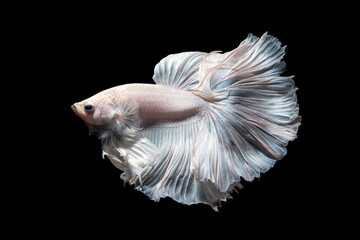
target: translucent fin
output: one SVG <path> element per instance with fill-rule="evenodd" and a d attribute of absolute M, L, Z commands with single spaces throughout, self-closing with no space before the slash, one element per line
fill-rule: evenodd
<path fill-rule="evenodd" d="M 155 66 L 153 79 L 157 84 L 168 85 L 184 89 L 188 89 L 192 88 L 198 84 L 199 80 L 199 66 L 202 60 L 206 53 L 196 52 L 183 52 L 185 53 L 173 54 L 168 56 L 163 59 Z"/>
<path fill-rule="evenodd" d="M 126 182 L 130 182 L 130 184 L 136 184 L 139 180 L 141 184 L 141 171 L 147 166 L 151 166 L 156 158 L 158 150 L 155 145 L 141 135 L 140 121 L 137 110 L 139 105 L 134 101 L 122 101 L 127 103 L 117 106 L 114 123 L 110 126 L 106 126 L 108 133 L 102 140 L 103 157 L 107 156 L 114 166 L 125 172 L 120 177 Z"/>
<path fill-rule="evenodd" d="M 156 158 L 157 148 L 147 139 L 139 135 L 135 137 L 131 140 L 129 138 L 125 139 L 115 135 L 112 135 L 101 140 L 102 141 L 103 156 L 107 156 L 114 166 L 125 172 L 120 177 L 126 182 L 130 182 L 130 184 L 142 184 L 141 172 L 146 166 L 151 166 Z"/>
<path fill-rule="evenodd" d="M 209 107 L 208 112 L 202 122 L 194 147 L 194 156 L 191 169 L 201 181 L 209 180 L 217 185 L 221 191 L 226 191 L 232 183 L 239 181 L 241 176 L 248 181 L 252 181 L 256 177 L 265 172 L 274 165 L 275 161 L 281 159 L 286 153 L 286 148 L 288 141 L 295 139 L 298 128 L 301 119 L 298 115 L 298 107 L 296 95 L 296 90 L 292 77 L 283 77 L 279 75 L 285 70 L 285 63 L 280 62 L 285 53 L 285 47 L 281 47 L 281 43 L 274 37 L 265 34 L 259 39 L 251 35 L 234 50 L 223 54 L 211 53 L 205 57 L 201 64 L 199 85 L 190 91 L 209 101 Z"/>
<path fill-rule="evenodd" d="M 142 173 L 143 185 L 137 187 L 152 199 L 156 201 L 167 196 L 181 203 L 189 205 L 199 203 L 203 203 L 211 205 L 216 211 L 222 200 L 224 200 L 231 195 L 227 191 L 221 192 L 214 183 L 207 181 L 201 181 L 193 175 L 190 169 L 191 165 L 194 141 L 199 131 L 200 122 L 196 122 L 190 124 L 182 125 L 175 127 L 149 128 L 144 130 L 143 134 L 158 147 L 160 154 L 152 166 L 147 167 Z"/>

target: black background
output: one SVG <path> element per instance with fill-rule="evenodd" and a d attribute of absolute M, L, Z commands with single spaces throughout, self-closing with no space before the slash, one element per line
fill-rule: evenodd
<path fill-rule="evenodd" d="M 326 83 L 319 73 L 328 67 L 322 64 L 325 51 L 321 46 L 326 31 L 335 24 L 318 15 L 319 9 L 295 6 L 284 9 L 266 6 L 260 11 L 256 8 L 227 3 L 203 9 L 186 6 L 141 6 L 141 11 L 135 6 L 124 6 L 70 5 L 48 6 L 47 10 L 31 13 L 19 22 L 20 39 L 18 45 L 22 52 L 22 60 L 29 63 L 28 73 L 34 79 L 30 85 L 41 91 L 33 96 L 34 101 L 40 101 L 43 112 L 31 119 L 41 124 L 41 141 L 34 140 L 35 149 L 41 149 L 36 162 L 32 167 L 36 169 L 22 185 L 25 189 L 20 198 L 25 199 L 19 221 L 32 222 L 36 225 L 31 231 L 43 233 L 46 228 L 55 236 L 94 235 L 104 236 L 111 233 L 120 238 L 122 234 L 129 233 L 135 237 L 166 236 L 165 231 L 170 231 L 171 236 L 180 236 L 221 234 L 225 236 L 234 234 L 287 236 L 287 231 L 291 231 L 291 236 L 309 236 L 313 230 L 320 232 L 325 231 L 318 223 L 333 218 L 334 212 L 342 208 L 334 203 L 330 212 L 327 203 L 335 195 L 340 195 L 335 182 L 323 176 L 329 159 L 323 153 L 329 150 L 320 146 L 318 135 L 324 132 L 320 119 L 327 110 L 318 92 Z M 287 155 L 270 170 L 251 183 L 242 182 L 244 189 L 237 193 L 216 212 L 206 205 L 185 206 L 168 198 L 154 202 L 131 186 L 125 186 L 119 176 L 121 172 L 101 157 L 100 140 L 88 135 L 87 127 L 72 111 L 70 106 L 103 90 L 118 85 L 129 83 L 152 83 L 153 67 L 163 58 L 170 54 L 188 51 L 210 52 L 214 50 L 231 51 L 251 33 L 260 37 L 265 32 L 274 36 L 287 46 L 285 60 L 288 68 L 284 75 L 295 75 L 300 113 L 303 117 L 296 141 L 289 143 Z"/>

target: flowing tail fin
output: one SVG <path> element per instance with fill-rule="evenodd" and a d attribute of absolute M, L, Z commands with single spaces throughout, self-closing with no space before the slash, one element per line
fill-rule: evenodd
<path fill-rule="evenodd" d="M 232 51 L 222 54 L 215 52 L 210 53 L 204 57 L 199 68 L 199 83 L 191 91 L 208 101 L 210 106 L 208 112 L 204 118 L 194 145 L 191 169 L 194 175 L 202 181 L 210 181 L 216 184 L 221 192 L 226 192 L 233 183 L 239 181 L 241 176 L 249 182 L 273 166 L 276 160 L 281 159 L 286 153 L 286 147 L 289 141 L 295 139 L 301 118 L 298 114 L 299 110 L 295 93 L 297 89 L 294 85 L 293 76 L 286 77 L 281 75 L 285 69 L 285 63 L 281 61 L 285 53 L 285 47 L 281 47 L 281 42 L 276 38 L 265 33 L 260 39 L 250 34 L 237 48 Z"/>

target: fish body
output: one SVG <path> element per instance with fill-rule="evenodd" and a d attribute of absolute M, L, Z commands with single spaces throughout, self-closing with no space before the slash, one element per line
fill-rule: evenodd
<path fill-rule="evenodd" d="M 183 122 L 198 117 L 201 112 L 206 106 L 204 100 L 192 93 L 183 89 L 170 86 L 147 84 L 130 84 L 128 85 L 124 85 L 126 96 L 133 101 L 137 102 L 138 104 L 139 117 L 141 122 L 141 126 L 147 127 L 150 126 L 154 126 L 163 124 L 167 124 Z"/>
<path fill-rule="evenodd" d="M 156 65 L 153 78 L 156 84 L 127 84 L 105 90 L 72 106 L 75 113 L 86 122 L 90 132 L 101 138 L 103 153 L 117 168 L 123 171 L 121 178 L 134 186 L 155 201 L 168 196 L 183 204 L 206 203 L 216 210 L 220 203 L 228 198 L 235 187 L 241 187 L 240 180 L 251 181 L 270 168 L 285 155 L 288 141 L 295 139 L 301 118 L 298 114 L 296 91 L 292 77 L 279 76 L 285 69 L 285 63 L 281 60 L 285 53 L 285 49 L 277 39 L 264 33 L 260 39 L 250 34 L 235 50 L 221 54 L 217 52 L 206 53 L 196 52 L 188 52 L 170 55 L 162 60 Z"/>
<path fill-rule="evenodd" d="M 106 125 L 111 125 L 114 120 L 122 117 L 117 109 L 124 105 L 133 108 L 134 113 L 133 120 L 140 127 L 173 126 L 177 124 L 185 124 L 186 122 L 199 120 L 201 114 L 207 106 L 206 102 L 200 97 L 191 92 L 183 89 L 165 85 L 143 84 L 127 84 L 114 87 L 101 92 L 79 103 L 75 103 L 72 107 L 75 112 L 88 124 L 88 127 L 98 127 Z M 85 105 L 90 105 L 95 106 L 96 102 L 95 113 L 88 115 L 84 109 Z"/>

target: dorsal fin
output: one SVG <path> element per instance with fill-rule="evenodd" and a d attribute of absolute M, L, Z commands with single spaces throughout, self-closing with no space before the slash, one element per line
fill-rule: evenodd
<path fill-rule="evenodd" d="M 198 52 L 183 52 L 185 53 L 171 54 L 164 58 L 155 66 L 153 78 L 156 84 L 167 85 L 177 87 L 184 89 L 189 89 L 195 87 L 199 82 L 199 67 L 206 53 Z"/>

